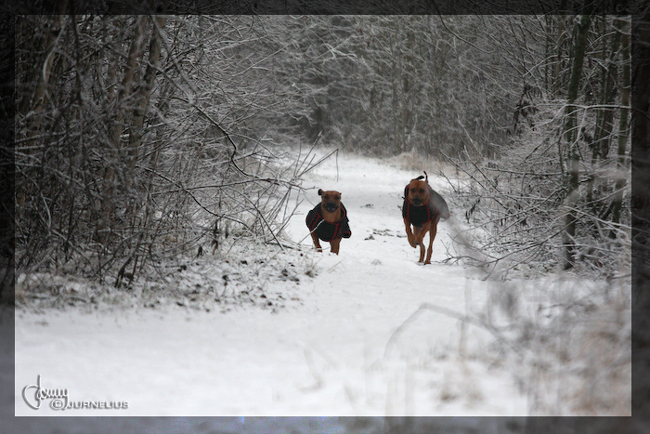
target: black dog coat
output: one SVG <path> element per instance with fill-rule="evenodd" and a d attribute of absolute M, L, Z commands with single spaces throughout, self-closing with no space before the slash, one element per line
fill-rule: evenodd
<path fill-rule="evenodd" d="M 322 215 L 321 202 L 307 214 L 306 220 L 306 224 L 310 231 L 315 233 L 319 239 L 327 242 L 339 238 L 351 238 L 351 233 L 347 212 L 343 204 L 340 205 L 342 213 L 341 220 L 336 223 L 329 223 L 325 221 Z"/>
<path fill-rule="evenodd" d="M 402 216 L 410 221 L 413 226 L 419 227 L 423 225 L 424 223 L 436 220 L 437 218 L 446 219 L 450 216 L 447 203 L 438 193 L 429 186 L 429 201 L 426 205 L 418 206 L 413 205 L 408 199 L 408 186 L 406 186 L 404 194 L 404 200 L 402 208 Z"/>

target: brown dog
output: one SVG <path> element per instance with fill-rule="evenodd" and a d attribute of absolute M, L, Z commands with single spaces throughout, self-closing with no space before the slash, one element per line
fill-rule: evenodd
<path fill-rule="evenodd" d="M 319 240 L 322 240 L 330 243 L 332 252 L 338 255 L 340 244 L 342 238 L 349 238 L 351 234 L 347 212 L 344 206 L 341 202 L 341 193 L 333 190 L 325 191 L 319 188 L 318 193 L 321 198 L 321 202 L 307 214 L 306 220 L 306 224 L 309 229 L 316 251 L 323 252 Z"/>
<path fill-rule="evenodd" d="M 425 171 L 425 176 L 419 176 L 418 178 L 412 179 L 405 189 L 402 211 L 407 237 L 410 245 L 415 248 L 416 246 L 420 246 L 420 254 L 419 263 L 430 264 L 432 253 L 432 245 L 437 233 L 437 227 L 439 220 L 449 218 L 449 212 L 448 207 L 444 199 L 436 192 L 432 189 L 428 183 L 428 176 Z M 425 261 L 425 248 L 423 242 L 427 232 L 430 234 L 429 243 Z"/>

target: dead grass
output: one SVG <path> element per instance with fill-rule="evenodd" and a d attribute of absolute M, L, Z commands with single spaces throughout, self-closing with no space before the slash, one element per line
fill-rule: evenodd
<path fill-rule="evenodd" d="M 413 149 L 409 151 L 387 158 L 386 161 L 395 167 L 405 170 L 413 171 L 415 176 L 425 171 L 430 175 L 440 175 L 452 179 L 465 178 L 464 174 L 458 170 L 457 166 L 448 163 L 420 153 Z"/>
<path fill-rule="evenodd" d="M 491 325 L 503 331 L 507 341 L 505 348 L 518 348 L 517 355 L 513 354 L 515 365 L 512 371 L 530 400 L 532 415 L 559 416 L 631 416 L 631 310 L 629 285 L 622 282 L 601 283 L 567 279 L 554 282 L 534 283 L 528 288 L 504 284 L 496 285 L 491 292 L 488 310 Z"/>

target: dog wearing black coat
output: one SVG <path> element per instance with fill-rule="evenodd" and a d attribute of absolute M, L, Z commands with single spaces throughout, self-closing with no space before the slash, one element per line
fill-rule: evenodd
<path fill-rule="evenodd" d="M 321 202 L 308 213 L 306 219 L 306 224 L 309 230 L 315 247 L 317 251 L 322 252 L 320 240 L 330 243 L 331 248 L 331 252 L 338 255 L 342 238 L 350 238 L 351 232 L 346 209 L 341 201 L 341 193 L 337 191 L 333 190 L 324 191 L 319 188 L 318 193 L 321 198 Z"/>
<path fill-rule="evenodd" d="M 420 176 L 411 180 L 409 184 L 405 187 L 402 214 L 409 244 L 413 247 L 420 246 L 420 254 L 419 263 L 427 264 L 431 264 L 432 249 L 432 245 L 437 233 L 437 226 L 440 220 L 449 218 L 450 214 L 447 204 L 443 198 L 436 192 L 432 189 L 428 183 L 428 174 L 424 172 L 425 176 Z M 425 258 L 425 247 L 423 241 L 427 232 L 430 234 L 429 243 Z"/>

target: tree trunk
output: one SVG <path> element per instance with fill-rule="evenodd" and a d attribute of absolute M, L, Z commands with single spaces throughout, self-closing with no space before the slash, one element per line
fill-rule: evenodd
<path fill-rule="evenodd" d="M 133 38 L 131 43 L 122 81 L 118 92 L 116 110 L 116 115 L 110 140 L 113 147 L 116 150 L 120 148 L 120 141 L 123 130 L 127 101 L 131 96 L 131 90 L 133 86 L 135 71 L 138 61 L 143 51 L 142 49 L 144 36 L 144 23 L 145 17 L 139 15 L 136 20 Z"/>
<path fill-rule="evenodd" d="M 28 133 L 31 137 L 37 134 L 40 127 L 41 112 L 45 101 L 45 96 L 50 77 L 51 70 L 55 57 L 55 52 L 56 44 L 62 32 L 63 14 L 67 6 L 68 0 L 61 0 L 57 6 L 57 14 L 51 17 L 51 25 L 43 43 L 43 50 L 45 55 L 42 69 L 38 71 L 36 78 L 36 87 L 33 95 L 31 101 L 26 101 L 31 104 L 27 109 L 23 108 L 23 112 L 26 113 L 31 110 L 34 114 L 31 118 L 33 119 L 32 125 L 28 126 Z"/>
<path fill-rule="evenodd" d="M 627 173 L 626 155 L 627 144 L 629 135 L 628 120 L 628 107 L 630 103 L 630 57 L 629 38 L 627 35 L 629 27 L 623 19 L 615 18 L 614 25 L 622 40 L 622 57 L 621 61 L 622 65 L 621 106 L 617 152 L 618 157 L 617 162 L 617 179 L 615 183 L 615 195 L 613 209 L 612 222 L 616 224 L 620 223 L 623 194 L 623 189 L 626 183 L 624 174 Z M 612 238 L 616 238 L 616 231 L 612 230 L 610 234 Z"/>
<path fill-rule="evenodd" d="M 149 62 L 146 69 L 139 95 L 137 97 L 130 131 L 129 144 L 129 176 L 126 178 L 131 182 L 135 171 L 135 167 L 138 159 L 143 131 L 144 120 L 147 108 L 149 104 L 152 90 L 158 68 L 161 52 L 162 38 L 160 31 L 164 26 L 166 22 L 165 16 L 158 15 L 152 18 L 154 22 L 149 51 Z"/>
<path fill-rule="evenodd" d="M 129 51 L 121 84 L 118 91 L 115 107 L 116 114 L 112 121 L 112 129 L 110 129 L 109 143 L 111 148 L 107 153 L 109 157 L 104 173 L 104 186 L 103 199 L 101 205 L 101 219 L 98 223 L 97 237 L 99 242 L 104 242 L 106 238 L 105 232 L 110 225 L 114 212 L 114 203 L 116 176 L 116 170 L 121 160 L 121 137 L 125 126 L 126 108 L 130 99 L 138 60 L 142 54 L 142 48 L 144 36 L 144 17 L 139 15 L 136 19 L 135 28 Z"/>
<path fill-rule="evenodd" d="M 566 212 L 565 216 L 564 241 L 565 255 L 563 269 L 571 269 L 575 263 L 575 240 L 577 221 L 576 213 L 574 207 L 579 198 L 579 157 L 577 123 L 577 110 L 574 104 L 578 96 L 589 27 L 591 18 L 590 13 L 592 4 L 588 0 L 583 8 L 583 12 L 576 30 L 576 38 L 574 44 L 574 56 L 568 90 L 568 101 L 566 109 L 567 119 L 565 125 L 565 137 L 568 147 L 567 160 L 568 168 L 567 195 L 565 201 Z"/>
<path fill-rule="evenodd" d="M 557 41 L 556 52 L 556 56 L 554 68 L 554 74 L 553 93 L 557 95 L 563 86 L 562 73 L 562 66 L 563 48 L 566 37 L 565 32 L 566 32 L 565 23 L 568 17 L 561 15 L 558 18 Z M 560 11 L 565 11 L 567 8 L 567 0 L 561 0 Z"/>
<path fill-rule="evenodd" d="M 602 71 L 601 80 L 601 86 L 599 102 L 601 106 L 609 106 L 614 104 L 615 100 L 615 93 L 618 76 L 618 67 L 616 63 L 616 59 L 620 46 L 620 32 L 617 31 L 612 35 L 609 54 L 607 51 L 607 44 L 603 41 L 603 46 L 602 61 L 605 66 Z M 591 163 L 592 165 L 592 170 L 596 173 L 599 162 L 606 159 L 609 152 L 610 145 L 612 140 L 612 134 L 614 123 L 614 109 L 607 107 L 598 109 L 596 116 L 596 122 L 593 140 L 590 144 L 592 155 Z M 598 175 L 592 174 L 587 185 L 587 201 L 590 205 L 595 215 L 598 214 L 597 206 L 595 202 L 599 201 L 601 191 L 604 185 L 596 179 Z M 599 190 L 594 198 L 594 188 Z M 607 16 L 602 18 L 607 21 Z"/>

